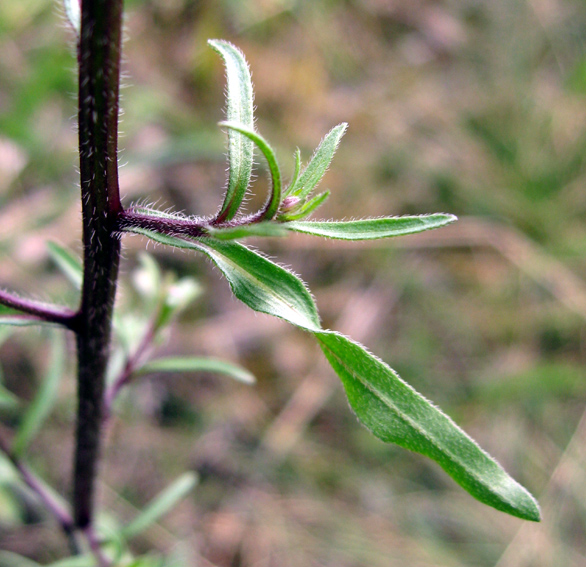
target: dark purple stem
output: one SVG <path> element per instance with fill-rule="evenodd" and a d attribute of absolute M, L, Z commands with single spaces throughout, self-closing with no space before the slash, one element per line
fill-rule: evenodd
<path fill-rule="evenodd" d="M 32 315 L 35 319 L 48 322 L 62 325 L 70 329 L 74 330 L 77 319 L 77 314 L 73 310 L 20 297 L 4 290 L 0 290 L 0 304 L 17 310 L 28 315 Z"/>
<path fill-rule="evenodd" d="M 188 219 L 175 219 L 153 216 L 136 212 L 131 209 L 127 209 L 120 214 L 118 218 L 118 230 L 122 231 L 134 228 L 139 228 L 171 236 L 182 236 L 199 237 L 204 236 L 209 233 L 206 229 L 209 225 L 204 221 L 200 222 Z"/>
<path fill-rule="evenodd" d="M 78 50 L 79 78 L 78 113 L 84 256 L 84 275 L 77 333 L 78 371 L 78 411 L 73 490 L 73 505 L 76 528 L 85 529 L 92 524 L 94 513 L 94 493 L 99 457 L 104 389 L 120 255 L 120 242 L 117 230 L 118 217 L 122 212 L 118 186 L 117 153 L 122 7 L 122 0 L 82 0 L 81 29 Z"/>

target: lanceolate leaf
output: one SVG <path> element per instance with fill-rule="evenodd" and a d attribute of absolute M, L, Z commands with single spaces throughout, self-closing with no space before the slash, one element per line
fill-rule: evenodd
<path fill-rule="evenodd" d="M 197 476 L 191 472 L 183 474 L 151 501 L 141 513 L 129 524 L 121 529 L 121 535 L 126 539 L 134 537 L 146 529 L 168 512 L 192 490 L 197 483 Z"/>
<path fill-rule="evenodd" d="M 262 222 L 233 227 L 212 227 L 206 228 L 210 235 L 219 240 L 233 240 L 256 236 L 265 237 L 279 237 L 288 235 L 286 227 L 281 224 L 273 222 Z"/>
<path fill-rule="evenodd" d="M 254 129 L 253 106 L 253 92 L 249 68 L 242 52 L 233 45 L 225 41 L 217 40 L 209 40 L 209 45 L 220 54 L 225 63 L 227 79 L 227 122 L 236 123 L 252 130 Z M 219 221 L 231 220 L 238 210 L 249 184 L 253 165 L 253 142 L 249 138 L 234 130 L 229 130 L 229 175 L 228 186 L 224 200 L 217 217 Z"/>
<path fill-rule="evenodd" d="M 148 362 L 139 369 L 136 373 L 138 375 L 160 372 L 204 372 L 224 374 L 238 381 L 249 384 L 255 383 L 255 377 L 245 369 L 241 367 L 222 360 L 205 357 L 163 357 Z"/>
<path fill-rule="evenodd" d="M 139 228 L 132 228 L 127 231 L 146 236 L 160 243 L 178 247 L 197 250 L 206 254 L 220 269 L 228 280 L 235 296 L 254 310 L 276 316 L 302 328 L 312 331 L 320 329 L 319 317 L 312 297 L 302 281 L 292 273 L 257 253 L 236 242 L 221 241 L 210 238 L 193 239 L 173 237 Z"/>
<path fill-rule="evenodd" d="M 538 505 L 531 495 L 515 481 L 486 453 L 448 417 L 426 400 L 400 378 L 390 367 L 367 351 L 360 345 L 332 331 L 314 332 L 326 357 L 342 381 L 350 403 L 357 416 L 370 431 L 385 442 L 391 442 L 429 457 L 437 462 L 465 489 L 478 500 L 497 509 L 527 520 L 539 521 L 540 513 Z"/>
<path fill-rule="evenodd" d="M 385 238 L 416 233 L 444 226 L 453 222 L 458 219 L 454 215 L 446 214 L 433 214 L 429 215 L 393 217 L 347 221 L 295 221 L 286 223 L 285 226 L 290 230 L 297 232 L 334 239 L 351 240 L 368 240 Z"/>
<path fill-rule="evenodd" d="M 340 141 L 347 127 L 347 123 L 342 123 L 332 129 L 325 137 L 316 150 L 309 163 L 303 171 L 297 178 L 294 185 L 286 193 L 303 198 L 307 197 L 320 181 L 325 173 L 331 162 Z"/>
<path fill-rule="evenodd" d="M 59 332 L 53 334 L 51 345 L 51 353 L 48 370 L 34 398 L 30 404 L 22 420 L 13 442 L 12 451 L 15 456 L 20 456 L 34 437 L 49 414 L 57 398 L 59 383 L 64 371 L 65 359 L 65 348 L 63 334 Z"/>
<path fill-rule="evenodd" d="M 70 252 L 55 242 L 48 242 L 47 247 L 53 260 L 59 268 L 76 289 L 81 290 L 83 278 L 83 268 L 81 262 Z"/>
<path fill-rule="evenodd" d="M 263 137 L 252 130 L 242 126 L 243 125 L 227 122 L 221 122 L 219 125 L 241 133 L 254 142 L 263 154 L 267 162 L 271 174 L 272 184 L 272 190 L 262 215 L 262 220 L 270 220 L 274 217 L 281 202 L 281 193 L 282 185 L 280 172 L 276 157 L 273 150 Z"/>

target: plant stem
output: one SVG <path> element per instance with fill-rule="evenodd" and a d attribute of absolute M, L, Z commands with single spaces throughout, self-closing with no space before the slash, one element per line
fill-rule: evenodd
<path fill-rule="evenodd" d="M 4 290 L 0 290 L 0 304 L 18 310 L 41 320 L 62 325 L 70 329 L 74 329 L 77 315 L 74 311 L 66 308 L 20 297 Z"/>
<path fill-rule="evenodd" d="M 99 456 L 105 374 L 108 361 L 113 309 L 118 273 L 120 253 L 120 241 L 116 231 L 117 220 L 122 211 L 118 186 L 117 151 L 122 5 L 122 0 L 82 0 L 81 29 L 78 50 L 79 78 L 79 142 L 84 254 L 84 276 L 77 328 L 78 378 L 78 414 L 74 471 L 73 508 L 76 528 L 85 529 L 93 523 L 94 488 Z"/>

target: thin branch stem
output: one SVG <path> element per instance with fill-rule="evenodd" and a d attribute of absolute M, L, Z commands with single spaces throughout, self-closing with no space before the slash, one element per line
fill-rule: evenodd
<path fill-rule="evenodd" d="M 210 225 L 205 221 L 198 221 L 187 219 L 176 219 L 147 215 L 135 212 L 131 208 L 122 212 L 118 218 L 118 230 L 122 231 L 126 229 L 139 228 L 156 232 L 170 236 L 183 236 L 200 237 L 208 234 L 206 228 Z"/>
<path fill-rule="evenodd" d="M 109 354 L 113 307 L 116 290 L 120 255 L 120 241 L 116 231 L 117 220 L 122 211 L 118 186 L 117 153 L 122 6 L 122 0 L 83 0 L 81 15 L 81 30 L 78 49 L 79 77 L 79 143 L 84 253 L 84 275 L 77 333 L 78 373 L 78 413 L 74 473 L 73 503 L 75 526 L 84 530 L 92 524 L 94 513 L 94 493 L 99 457 L 105 375 Z"/>
<path fill-rule="evenodd" d="M 62 325 L 69 329 L 74 329 L 76 324 L 77 316 L 76 312 L 67 308 L 20 297 L 5 290 L 0 290 L 0 304 L 17 310 L 28 315 L 31 315 L 40 320 L 48 322 Z"/>

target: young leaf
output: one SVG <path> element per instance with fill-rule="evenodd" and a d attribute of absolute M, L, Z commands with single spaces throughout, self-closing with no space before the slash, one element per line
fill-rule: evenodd
<path fill-rule="evenodd" d="M 332 160 L 340 140 L 347 129 L 347 123 L 342 123 L 332 129 L 324 138 L 316 150 L 313 156 L 308 164 L 296 181 L 286 193 L 297 196 L 302 199 L 308 196 L 321 180 Z"/>
<path fill-rule="evenodd" d="M 281 201 L 281 192 L 282 188 L 281 175 L 277 160 L 273 150 L 263 137 L 251 129 L 246 128 L 239 124 L 228 122 L 222 122 L 218 125 L 241 133 L 254 142 L 254 143 L 263 154 L 267 162 L 271 176 L 272 182 L 272 190 L 261 216 L 261 220 L 270 220 L 275 216 Z"/>
<path fill-rule="evenodd" d="M 285 222 L 304 218 L 308 216 L 318 208 L 326 201 L 330 194 L 329 190 L 326 191 L 315 196 L 308 201 L 304 202 L 302 201 L 300 206 L 296 207 L 290 212 L 285 212 L 278 216 L 278 220 Z"/>
<path fill-rule="evenodd" d="M 289 271 L 238 243 L 221 241 L 210 238 L 192 239 L 174 237 L 138 228 L 131 228 L 126 231 L 144 235 L 159 243 L 184 248 L 197 250 L 207 255 L 217 265 L 227 278 L 235 296 L 254 310 L 279 317 L 293 324 L 311 331 L 320 329 L 319 318 L 315 304 L 309 292 L 302 281 Z"/>
<path fill-rule="evenodd" d="M 55 242 L 52 241 L 47 243 L 47 246 L 50 256 L 61 271 L 73 285 L 77 290 L 81 290 L 83 278 L 83 268 L 81 262 L 70 252 Z"/>
<path fill-rule="evenodd" d="M 514 516 L 533 521 L 540 521 L 540 511 L 537 502 L 526 490 L 509 476 L 503 469 L 448 417 L 426 400 L 404 381 L 387 365 L 358 344 L 341 335 L 331 331 L 314 332 L 326 357 L 344 385 L 350 404 L 360 421 L 376 436 L 386 442 L 392 442 L 433 459 L 466 490 L 481 502 Z"/>
<path fill-rule="evenodd" d="M 65 361 L 65 346 L 63 334 L 58 332 L 52 335 L 50 360 L 47 372 L 34 398 L 30 404 L 21 422 L 13 442 L 12 451 L 15 457 L 21 456 L 25 449 L 36 434 L 49 414 L 57 398 L 59 383 L 64 371 Z"/>
<path fill-rule="evenodd" d="M 350 221 L 323 221 L 289 222 L 284 225 L 292 231 L 329 238 L 347 240 L 368 240 L 385 238 L 416 233 L 444 226 L 458 220 L 454 215 L 446 214 L 429 214 L 431 215 L 389 217 L 385 218 L 365 219 Z"/>
<path fill-rule="evenodd" d="M 151 501 L 141 513 L 131 522 L 121 529 L 121 536 L 127 539 L 133 538 L 157 521 L 168 512 L 194 488 L 198 480 L 194 472 L 189 472 L 183 474 Z"/>
<path fill-rule="evenodd" d="M 284 197 L 285 196 L 289 195 L 291 191 L 295 186 L 300 173 L 301 165 L 301 153 L 299 148 L 297 148 L 294 155 L 295 164 L 294 167 L 294 173 L 288 187 L 287 188 L 284 193 Z"/>
<path fill-rule="evenodd" d="M 225 41 L 209 39 L 208 43 L 224 60 L 227 78 L 227 122 L 236 123 L 252 130 L 254 129 L 253 106 L 253 91 L 249 68 L 242 52 L 233 45 Z M 242 134 L 234 130 L 229 130 L 229 175 L 228 186 L 222 206 L 217 216 L 217 220 L 221 222 L 231 220 L 239 209 L 249 184 L 253 165 L 253 142 Z"/>
<path fill-rule="evenodd" d="M 262 222 L 241 226 L 220 228 L 218 227 L 211 227 L 207 229 L 210 235 L 219 240 L 234 240 L 249 237 L 277 237 L 286 236 L 288 231 L 283 225 L 273 222 Z"/>
<path fill-rule="evenodd" d="M 249 384 L 255 383 L 255 377 L 245 369 L 241 367 L 222 360 L 205 357 L 162 357 L 148 362 L 138 369 L 135 374 L 140 375 L 159 372 L 204 372 L 225 374 L 238 381 Z"/>

